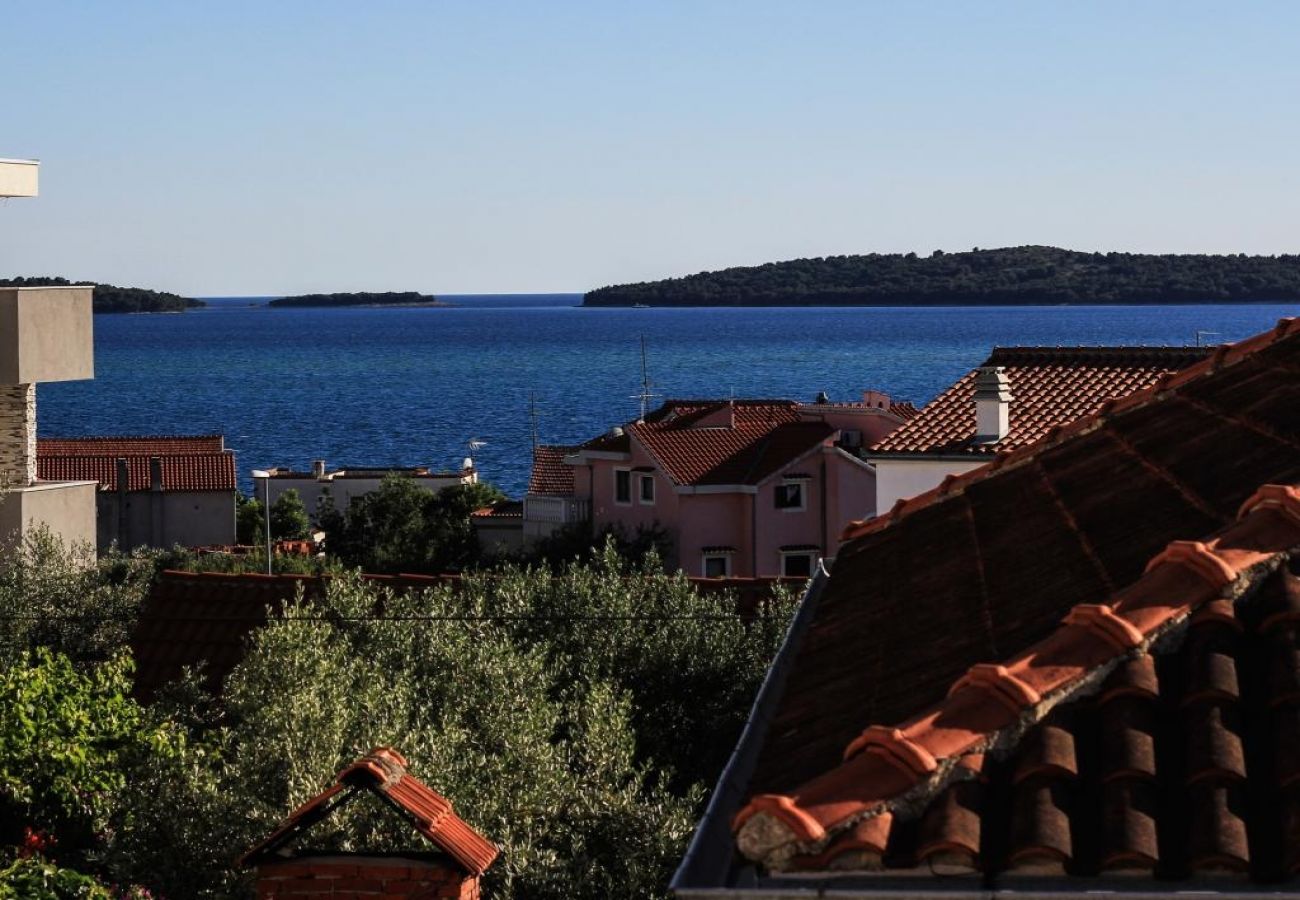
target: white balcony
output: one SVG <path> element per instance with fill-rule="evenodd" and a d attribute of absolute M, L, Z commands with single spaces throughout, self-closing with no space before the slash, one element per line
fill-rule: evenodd
<path fill-rule="evenodd" d="M 561 525 L 585 521 L 590 518 L 590 505 L 588 500 L 569 497 L 526 495 L 524 502 L 524 521 Z"/>

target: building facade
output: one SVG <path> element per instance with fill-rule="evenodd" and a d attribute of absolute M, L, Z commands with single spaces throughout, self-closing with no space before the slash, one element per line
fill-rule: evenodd
<path fill-rule="evenodd" d="M 874 508 L 874 472 L 857 454 L 858 448 L 900 426 L 914 410 L 877 392 L 868 392 L 860 403 L 832 403 L 823 396 L 810 405 L 788 400 L 730 400 L 670 401 L 643 419 L 619 427 L 576 448 L 543 447 L 535 454 L 533 477 L 525 504 L 525 534 L 539 535 L 555 527 L 584 523 L 595 533 L 609 528 L 631 536 L 640 531 L 660 531 L 671 548 L 668 566 L 701 577 L 809 576 L 820 560 L 837 552 L 842 525 Z"/>
<path fill-rule="evenodd" d="M 37 446 L 38 471 L 43 479 L 79 479 L 96 484 L 95 543 L 101 551 L 113 545 L 126 551 L 141 546 L 159 548 L 228 545 L 236 542 L 236 469 L 233 451 L 226 449 L 221 435 L 203 436 L 159 436 L 40 439 Z"/>
<path fill-rule="evenodd" d="M 315 517 L 327 495 L 338 512 L 344 512 L 353 500 L 378 489 L 386 477 L 397 475 L 411 478 L 422 487 L 436 493 L 449 486 L 477 483 L 479 474 L 468 456 L 459 471 L 433 471 L 426 467 L 348 467 L 329 471 L 324 460 L 315 460 L 312 472 L 301 472 L 285 467 L 277 467 L 267 470 L 267 478 L 254 475 L 256 499 L 263 500 L 268 496 L 273 505 L 287 490 L 296 490 L 309 515 Z"/>

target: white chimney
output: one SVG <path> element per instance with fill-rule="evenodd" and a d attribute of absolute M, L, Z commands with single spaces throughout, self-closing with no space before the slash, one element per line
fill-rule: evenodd
<path fill-rule="evenodd" d="M 318 480 L 324 480 L 326 473 L 326 462 L 322 459 L 317 459 L 313 461 L 313 475 Z"/>
<path fill-rule="evenodd" d="M 1009 380 L 1003 367 L 979 367 L 976 372 L 974 399 L 976 410 L 976 425 L 975 444 L 993 444 L 1006 437 L 1009 431 L 1009 408 L 1012 399 Z"/>

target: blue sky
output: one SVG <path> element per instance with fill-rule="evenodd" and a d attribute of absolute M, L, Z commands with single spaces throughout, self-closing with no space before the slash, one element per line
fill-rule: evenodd
<path fill-rule="evenodd" d="M 42 3 L 8 5 L 0 155 L 42 159 L 42 197 L 8 201 L 0 211 L 0 274 L 59 274 L 208 295 L 362 289 L 455 292 L 563 291 L 801 256 L 1042 243 L 1091 250 L 1279 253 L 1300 251 L 1300 4 L 900 2 L 376 2 Z"/>

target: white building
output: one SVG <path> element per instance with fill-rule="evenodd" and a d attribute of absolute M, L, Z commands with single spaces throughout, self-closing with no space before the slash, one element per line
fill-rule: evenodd
<path fill-rule="evenodd" d="M 467 457 L 460 471 L 432 471 L 426 467 L 355 467 L 327 470 L 325 460 L 315 460 L 312 472 L 301 472 L 285 467 L 277 467 L 267 470 L 267 477 L 261 477 L 254 471 L 255 497 L 260 501 L 268 497 L 272 505 L 286 490 L 296 490 L 309 515 L 315 516 L 324 497 L 328 495 L 339 512 L 344 512 L 353 500 L 378 489 L 386 477 L 395 474 L 411 478 L 420 486 L 435 493 L 454 485 L 478 483 L 478 474 L 472 460 Z"/>

